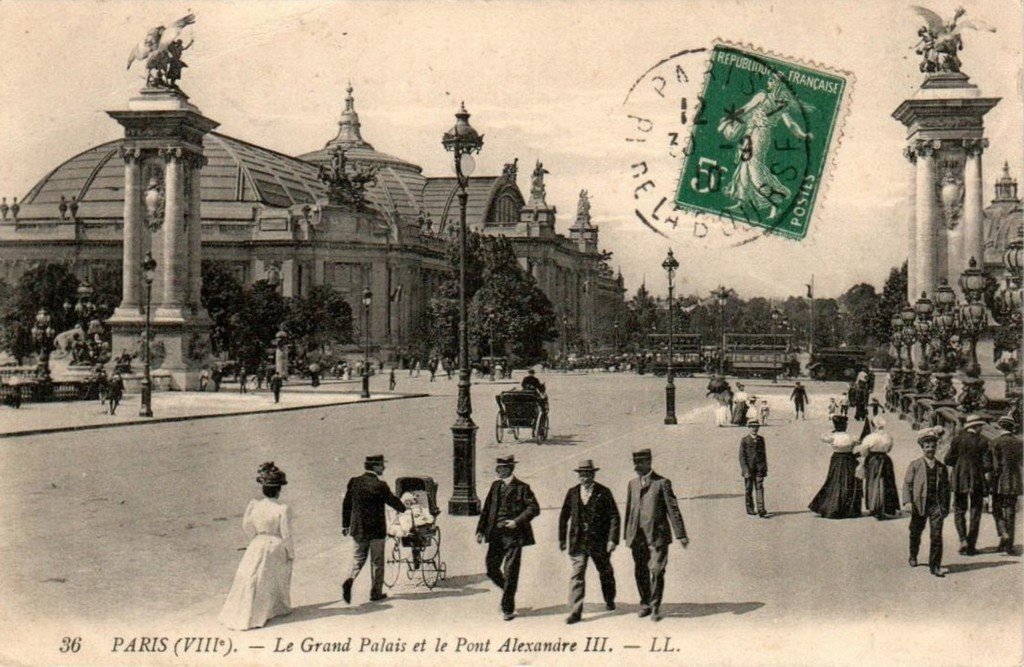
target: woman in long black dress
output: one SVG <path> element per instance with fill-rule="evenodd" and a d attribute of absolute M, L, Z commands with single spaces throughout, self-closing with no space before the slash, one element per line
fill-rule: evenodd
<path fill-rule="evenodd" d="M 867 513 L 879 520 L 892 519 L 899 515 L 900 505 L 893 464 L 889 454 L 893 446 L 893 439 L 885 430 L 885 419 L 879 415 L 870 419 L 875 430 L 862 439 L 860 445 L 855 448 L 855 452 L 864 456 L 864 496 Z"/>
<path fill-rule="evenodd" d="M 826 479 L 822 487 L 809 505 L 809 509 L 825 518 L 836 519 L 859 517 L 862 496 L 861 483 L 856 474 L 858 456 L 852 451 L 858 442 L 846 431 L 847 417 L 839 414 L 832 417 L 834 431 L 830 434 L 821 437 L 822 441 L 831 445 L 833 451 Z"/>

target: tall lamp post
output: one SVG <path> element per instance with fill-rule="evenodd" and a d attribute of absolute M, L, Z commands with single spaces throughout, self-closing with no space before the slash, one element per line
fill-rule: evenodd
<path fill-rule="evenodd" d="M 144 338 L 145 348 L 143 375 L 141 382 L 141 401 L 139 416 L 144 417 L 152 417 L 152 391 L 151 368 L 151 306 L 152 286 L 157 265 L 151 253 L 147 252 L 145 259 L 140 263 L 146 285 L 146 312 Z"/>
<path fill-rule="evenodd" d="M 1024 250 L 1024 226 L 1020 226 L 1015 239 L 1009 243 L 1003 257 L 1003 263 L 1006 270 L 1006 278 L 996 294 L 996 302 L 999 306 L 1000 324 L 1009 332 L 1010 336 L 1016 343 L 1010 363 L 1002 368 L 1006 369 L 1004 378 L 1006 398 L 1014 402 L 1014 406 L 1019 410 L 1021 396 L 1020 365 L 1022 360 L 1021 339 L 1022 320 L 1024 316 L 1022 298 L 1022 284 L 1024 280 L 1022 265 Z"/>
<path fill-rule="evenodd" d="M 666 415 L 663 423 L 670 425 L 678 424 L 675 412 L 675 394 L 673 361 L 674 351 L 673 347 L 674 331 L 674 300 L 673 296 L 674 284 L 674 274 L 680 265 L 674 257 L 673 253 L 670 248 L 667 256 L 661 266 L 666 270 L 668 278 L 668 310 L 669 314 L 668 327 L 668 356 L 666 392 Z"/>
<path fill-rule="evenodd" d="M 46 308 L 40 308 L 36 316 L 34 324 L 30 331 L 38 353 L 38 364 L 36 374 L 42 384 L 47 387 L 51 381 L 49 366 L 50 349 L 52 349 L 55 332 L 52 326 L 52 319 Z"/>
<path fill-rule="evenodd" d="M 361 398 L 366 399 L 370 398 L 369 388 L 370 366 L 369 358 L 370 338 L 369 334 L 370 324 L 370 307 L 372 303 L 372 292 L 367 288 L 363 292 L 362 302 L 364 313 L 364 360 L 362 372 L 362 387 Z"/>
<path fill-rule="evenodd" d="M 728 290 L 723 286 L 721 286 L 711 294 L 715 297 L 718 303 L 719 309 L 719 345 L 718 374 L 723 376 L 724 372 L 725 346 L 724 317 L 724 310 L 728 297 Z"/>
<path fill-rule="evenodd" d="M 777 309 L 772 309 L 770 314 L 771 326 L 772 371 L 772 381 L 775 385 L 778 381 L 777 373 L 778 363 L 776 339 L 777 328 L 781 317 L 781 312 Z"/>
<path fill-rule="evenodd" d="M 463 103 L 456 115 L 456 124 L 443 135 L 442 143 L 445 149 L 453 154 L 455 170 L 459 187 L 458 196 L 460 210 L 459 225 L 459 247 L 460 255 L 459 278 L 459 370 L 457 412 L 456 422 L 452 425 L 454 468 L 454 487 L 448 510 L 453 515 L 472 516 L 480 514 L 480 504 L 475 487 L 475 436 L 477 428 L 472 419 L 468 341 L 468 331 L 466 271 L 467 231 L 466 217 L 468 180 L 475 168 L 474 153 L 478 153 L 483 145 L 483 138 L 469 123 L 469 115 Z"/>
<path fill-rule="evenodd" d="M 978 268 L 976 258 L 970 257 L 968 268 L 961 273 L 959 284 L 967 302 L 960 310 L 962 327 L 970 342 L 969 363 L 966 373 L 973 378 L 980 376 L 980 369 L 977 358 L 977 340 L 987 321 L 985 306 L 980 300 L 986 286 L 986 277 L 984 271 Z"/>

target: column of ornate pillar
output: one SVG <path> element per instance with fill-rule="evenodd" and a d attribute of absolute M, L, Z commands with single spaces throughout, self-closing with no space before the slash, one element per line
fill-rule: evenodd
<path fill-rule="evenodd" d="M 119 308 L 128 309 L 138 309 L 140 305 L 140 264 L 142 256 L 142 227 L 143 223 L 142 200 L 142 167 L 141 152 L 137 149 L 122 149 L 121 154 L 125 164 L 125 190 L 123 216 L 123 237 L 122 298 Z"/>
<path fill-rule="evenodd" d="M 966 154 L 964 206 L 963 210 L 964 240 L 962 259 L 962 266 L 957 267 L 957 276 L 966 268 L 971 257 L 975 258 L 981 267 L 984 261 L 984 234 L 983 229 L 984 219 L 982 154 L 988 143 L 988 139 L 964 140 L 964 146 Z M 950 276 L 950 283 L 955 285 L 955 280 Z"/>
<path fill-rule="evenodd" d="M 179 266 L 184 207 L 183 157 L 181 149 L 172 148 L 162 151 L 165 162 L 165 202 L 164 221 L 161 231 L 164 237 L 162 263 L 163 287 L 160 306 L 164 308 L 180 308 L 183 301 L 182 273 Z"/>
<path fill-rule="evenodd" d="M 916 239 L 916 170 L 917 154 L 913 146 L 907 146 L 904 150 L 904 156 L 910 165 L 909 174 L 907 216 L 908 266 L 907 300 L 912 302 L 919 293 L 916 281 L 917 276 Z"/>
<path fill-rule="evenodd" d="M 201 245 L 202 224 L 201 213 L 201 171 L 206 161 L 205 157 L 196 155 L 189 165 L 191 169 L 189 204 L 188 250 L 189 300 L 193 308 L 197 313 L 202 306 L 201 299 L 201 288 L 202 284 L 201 269 L 202 254 Z"/>
<path fill-rule="evenodd" d="M 916 266 L 916 294 L 912 296 L 911 303 L 919 297 L 921 291 L 932 292 L 937 282 L 937 256 L 939 233 L 937 215 L 937 197 L 935 189 L 935 171 L 936 147 L 932 141 L 918 141 L 915 147 L 918 156 L 916 171 L 916 233 L 915 244 Z"/>

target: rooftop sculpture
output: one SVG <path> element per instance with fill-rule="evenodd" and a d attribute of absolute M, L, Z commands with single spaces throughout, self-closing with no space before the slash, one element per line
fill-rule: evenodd
<path fill-rule="evenodd" d="M 127 66 L 128 70 L 135 61 L 144 62 L 147 72 L 147 86 L 151 88 L 161 88 L 181 92 L 177 84 L 181 77 L 183 68 L 188 67 L 182 60 L 182 55 L 193 43 L 192 39 L 185 45 L 180 37 L 184 29 L 195 22 L 195 14 L 189 14 L 174 22 L 169 28 L 163 25 L 152 28 L 143 40 L 133 50 L 129 56 Z"/>

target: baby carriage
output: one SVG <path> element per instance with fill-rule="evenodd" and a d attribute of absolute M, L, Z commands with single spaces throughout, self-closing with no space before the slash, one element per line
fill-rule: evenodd
<path fill-rule="evenodd" d="M 403 477 L 395 479 L 395 492 L 410 510 L 402 514 L 396 514 L 388 527 L 388 535 L 384 546 L 385 556 L 384 583 L 389 589 L 396 584 L 403 569 L 409 581 L 414 579 L 418 573 L 427 589 L 433 589 L 438 582 L 446 578 L 447 568 L 441 556 L 441 531 L 435 520 L 440 513 L 436 503 L 437 485 L 431 477 L 418 477 Z"/>

